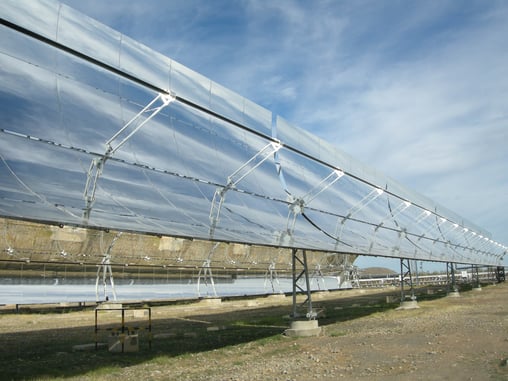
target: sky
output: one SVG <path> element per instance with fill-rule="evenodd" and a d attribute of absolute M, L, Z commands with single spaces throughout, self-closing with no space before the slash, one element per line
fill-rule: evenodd
<path fill-rule="evenodd" d="M 353 157 L 441 204 L 489 232 L 495 241 L 508 246 L 508 38 L 508 1 L 440 0 L 421 1 L 401 0 L 310 1 L 270 0 L 149 0 L 139 1 L 117 0 L 64 0 L 63 2 L 280 115 L 292 123 L 333 144 Z M 399 261 L 360 259 L 359 266 L 382 265 L 396 269 Z"/>

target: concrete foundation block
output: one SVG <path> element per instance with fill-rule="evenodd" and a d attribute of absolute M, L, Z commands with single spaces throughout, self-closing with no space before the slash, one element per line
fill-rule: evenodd
<path fill-rule="evenodd" d="M 459 291 L 453 291 L 449 292 L 447 296 L 452 298 L 456 298 L 460 297 L 460 295 Z"/>
<path fill-rule="evenodd" d="M 412 300 L 408 301 L 403 301 L 398 308 L 395 309 L 397 310 L 403 310 L 416 309 L 420 308 L 418 305 L 416 300 Z"/>
<path fill-rule="evenodd" d="M 285 330 L 284 335 L 291 337 L 315 337 L 321 335 L 322 329 L 318 324 L 318 320 L 297 320 L 292 322 L 289 329 Z"/>

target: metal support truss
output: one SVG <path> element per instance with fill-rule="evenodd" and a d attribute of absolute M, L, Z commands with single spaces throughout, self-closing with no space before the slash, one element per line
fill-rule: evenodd
<path fill-rule="evenodd" d="M 298 290 L 306 294 L 306 298 L 304 302 L 300 304 L 300 307 L 307 305 L 307 312 L 305 316 L 308 320 L 313 320 L 316 318 L 317 314 L 313 311 L 308 268 L 307 263 L 306 250 L 301 250 L 301 256 L 298 255 L 298 249 L 292 249 L 292 281 L 293 285 L 292 290 L 292 298 L 293 308 L 292 317 L 297 318 L 301 316 L 298 312 L 297 295 Z M 305 285 L 305 289 L 297 283 L 303 278 L 304 276 Z M 296 268 L 298 262 L 302 267 L 302 269 L 298 275 Z"/>
<path fill-rule="evenodd" d="M 330 187 L 336 182 L 343 176 L 344 176 L 344 172 L 338 169 L 334 169 L 329 175 L 324 178 L 313 188 L 303 196 L 298 198 L 294 198 L 293 196 L 290 196 L 290 200 L 289 211 L 287 221 L 287 231 L 290 236 L 293 234 L 297 216 L 304 213 L 304 208 L 314 200 L 320 194 Z"/>
<path fill-rule="evenodd" d="M 479 270 L 478 265 L 472 265 L 471 268 L 471 275 L 472 287 L 476 289 L 481 289 L 481 284 L 479 274 Z"/>
<path fill-rule="evenodd" d="M 204 261 L 202 266 L 199 271 L 198 276 L 197 285 L 197 289 L 198 297 L 201 297 L 200 290 L 201 278 L 203 278 L 203 281 L 206 287 L 208 287 L 208 283 L 209 281 L 212 288 L 214 298 L 217 297 L 217 294 L 214 282 L 213 277 L 211 266 L 211 260 L 214 253 L 220 243 L 216 242 L 208 254 L 208 258 Z"/>
<path fill-rule="evenodd" d="M 84 220 L 88 220 L 94 203 L 98 180 L 102 174 L 107 160 L 112 157 L 115 152 L 119 149 L 137 132 L 148 122 L 167 106 L 177 98 L 174 94 L 169 95 L 165 94 L 158 94 L 155 98 L 131 119 L 115 134 L 105 143 L 106 149 L 105 153 L 98 158 L 92 160 L 87 173 L 87 178 L 83 196 L 86 203 L 83 216 Z"/>
<path fill-rule="evenodd" d="M 327 290 L 325 281 L 323 273 L 321 268 L 321 264 L 317 263 L 314 269 L 314 271 L 311 277 L 311 284 L 313 279 L 316 279 L 317 286 L 320 291 L 323 289 L 323 290 Z M 321 280 L 322 286 L 324 288 L 321 288 L 320 282 Z"/>
<path fill-rule="evenodd" d="M 448 294 L 458 295 L 459 292 L 457 282 L 456 284 L 455 265 L 456 264 L 449 262 L 446 263 L 447 269 L 446 267 L 447 275 L 447 288 Z"/>
<path fill-rule="evenodd" d="M 401 277 L 400 281 L 401 291 L 401 303 L 406 301 L 407 294 L 405 288 L 409 288 L 408 293 L 409 291 L 409 299 L 414 302 L 416 299 L 415 292 L 414 294 L 413 279 L 411 265 L 411 259 L 400 258 L 401 268 Z"/>
<path fill-rule="evenodd" d="M 218 187 L 215 192 L 212 202 L 209 216 L 210 222 L 210 237 L 213 237 L 214 232 L 220 217 L 220 213 L 228 190 L 236 188 L 237 184 L 257 168 L 272 155 L 278 151 L 282 147 L 281 144 L 274 142 L 270 142 L 258 152 L 250 159 L 227 178 L 227 184 L 223 187 Z"/>
<path fill-rule="evenodd" d="M 280 281 L 279 283 L 278 275 L 275 262 L 271 262 L 268 267 L 267 271 L 265 273 L 264 285 L 264 289 L 266 290 L 268 281 L 270 282 L 272 293 L 276 293 L 275 289 L 274 282 L 277 283 L 279 293 L 281 292 L 280 287 Z"/>
<path fill-rule="evenodd" d="M 119 232 L 113 239 L 102 259 L 101 263 L 98 267 L 96 279 L 96 284 L 95 288 L 96 294 L 96 301 L 99 302 L 99 284 L 101 280 L 103 295 L 103 300 L 108 301 L 109 297 L 107 293 L 107 281 L 108 275 L 113 296 L 113 300 L 116 302 L 117 298 L 111 265 L 111 251 L 114 245 L 123 233 Z"/>
<path fill-rule="evenodd" d="M 346 269 L 347 272 L 348 270 L 348 279 L 350 282 L 352 288 L 360 288 L 360 279 L 359 274 L 358 267 L 353 265 L 349 265 Z"/>

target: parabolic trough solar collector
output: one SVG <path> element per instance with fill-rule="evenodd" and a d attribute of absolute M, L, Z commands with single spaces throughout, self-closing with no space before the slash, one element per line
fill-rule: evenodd
<path fill-rule="evenodd" d="M 9 218 L 191 238 L 333 252 L 498 266 L 507 248 L 491 239 L 488 233 L 441 206 L 360 163 L 324 141 L 289 123 L 279 116 L 120 33 L 64 5 L 52 0 L 5 0 L 0 3 L 1 29 L 0 60 L 2 119 L 0 130 L 0 215 Z"/>

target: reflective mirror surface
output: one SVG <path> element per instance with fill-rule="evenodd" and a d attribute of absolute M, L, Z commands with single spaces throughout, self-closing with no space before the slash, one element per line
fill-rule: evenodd
<path fill-rule="evenodd" d="M 453 213 L 361 164 L 327 143 L 287 122 L 280 117 L 145 46 L 57 2 L 8 0 L 0 3 L 1 25 L 0 61 L 2 120 L 0 134 L 0 214 L 4 217 L 78 226 L 107 228 L 171 236 L 335 252 L 494 265 L 498 264 L 507 248 L 489 239 L 489 234 Z"/>

